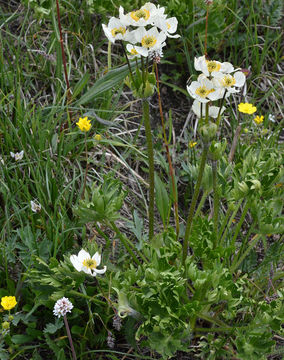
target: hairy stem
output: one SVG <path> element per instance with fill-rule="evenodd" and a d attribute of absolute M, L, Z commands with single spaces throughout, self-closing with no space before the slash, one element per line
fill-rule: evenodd
<path fill-rule="evenodd" d="M 214 248 L 216 248 L 218 240 L 218 221 L 219 207 L 219 203 L 218 184 L 218 177 L 217 168 L 218 162 L 213 160 L 212 163 L 213 184 L 213 242 Z"/>
<path fill-rule="evenodd" d="M 148 157 L 149 169 L 149 206 L 148 210 L 149 228 L 149 240 L 150 242 L 153 238 L 154 234 L 154 156 L 152 138 L 150 122 L 149 109 L 149 104 L 147 100 L 143 98 L 142 104 L 143 102 L 143 114 L 144 122 L 146 137 Z"/>
<path fill-rule="evenodd" d="M 67 334 L 69 341 L 72 353 L 73 360 L 77 360 L 77 359 L 73 343 L 70 330 L 66 315 L 66 313 L 63 318 L 64 320 L 65 325 Z"/>

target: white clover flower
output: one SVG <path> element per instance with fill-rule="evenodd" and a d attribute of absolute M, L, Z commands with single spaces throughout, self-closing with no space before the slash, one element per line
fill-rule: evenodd
<path fill-rule="evenodd" d="M 205 117 L 205 112 L 206 110 L 202 103 L 197 100 L 194 100 L 192 107 L 193 112 L 197 115 L 198 118 Z M 209 106 L 209 116 L 216 119 L 218 116 L 219 112 L 220 111 L 220 116 L 221 115 L 222 115 L 226 108 L 223 106 L 221 110 L 221 112 L 220 109 L 220 107 L 214 106 Z"/>
<path fill-rule="evenodd" d="M 114 44 L 116 40 L 122 40 L 131 41 L 132 39 L 131 33 L 127 30 L 126 26 L 118 19 L 114 17 L 111 17 L 107 26 L 104 24 L 102 24 L 102 27 L 105 34 L 109 41 L 113 42 Z"/>
<path fill-rule="evenodd" d="M 225 96 L 224 95 L 225 91 L 227 91 L 226 96 L 227 97 L 232 93 L 236 93 L 240 91 L 241 90 L 236 88 L 242 87 L 245 84 L 246 78 L 243 72 L 239 71 L 238 71 L 233 74 L 226 74 L 220 73 L 220 72 L 213 75 L 213 77 L 212 81 L 215 87 L 216 93 L 221 97 Z"/>
<path fill-rule="evenodd" d="M 166 38 L 166 34 L 163 32 L 159 32 L 157 28 L 158 27 L 153 27 L 149 30 L 148 31 L 143 27 L 139 27 L 138 29 L 134 31 L 134 35 L 136 40 L 136 42 L 141 43 L 141 47 L 148 51 L 146 56 L 148 56 L 149 52 L 154 51 L 160 49 L 167 44 L 165 42 Z M 137 45 L 136 49 L 141 49 Z"/>
<path fill-rule="evenodd" d="M 18 153 L 18 152 L 16 153 L 10 152 L 11 157 L 15 159 L 15 161 L 17 161 L 22 160 L 24 153 L 23 149 L 22 151 Z"/>
<path fill-rule="evenodd" d="M 219 72 L 224 73 L 230 73 L 234 71 L 234 69 L 233 65 L 228 62 L 221 63 L 221 62 L 213 60 L 206 60 L 205 54 L 204 56 L 199 57 L 194 59 L 194 66 L 197 71 L 201 71 L 205 76 L 208 76 L 216 74 Z"/>
<path fill-rule="evenodd" d="M 153 4 L 149 2 L 145 4 L 138 10 L 134 11 L 124 14 L 124 10 L 122 6 L 120 6 L 119 11 L 119 18 L 121 22 L 124 26 L 136 26 L 140 27 L 140 26 L 144 27 L 153 23 L 153 18 L 158 14 L 163 14 L 163 8 L 158 8 Z"/>
<path fill-rule="evenodd" d="M 77 271 L 81 272 L 82 271 L 90 275 L 95 277 L 97 274 L 101 274 L 105 273 L 107 268 L 105 265 L 103 269 L 97 269 L 97 266 L 99 266 L 101 261 L 101 255 L 97 252 L 94 254 L 92 258 L 91 257 L 89 253 L 82 249 L 78 254 L 78 256 L 74 255 L 70 255 L 70 260 L 73 265 Z"/>
<path fill-rule="evenodd" d="M 30 200 L 32 201 L 30 202 L 31 206 L 31 210 L 36 213 L 40 211 L 41 209 L 41 204 L 35 201 Z"/>
<path fill-rule="evenodd" d="M 202 74 L 198 77 L 197 81 L 193 81 L 188 87 L 187 85 L 187 91 L 189 92 L 190 96 L 199 101 L 202 103 L 207 103 L 207 102 L 216 100 L 220 98 L 222 98 L 215 93 L 215 89 L 213 83 L 213 82 L 208 79 L 207 79 L 205 75 Z"/>
<path fill-rule="evenodd" d="M 145 57 L 149 56 L 148 55 L 148 50 L 142 47 L 131 45 L 133 44 L 127 44 L 126 47 L 127 51 L 131 54 L 128 56 L 131 60 L 132 59 L 136 57 L 139 57 L 141 55 Z"/>
<path fill-rule="evenodd" d="M 168 18 L 164 18 L 160 16 L 155 16 L 155 18 L 153 20 L 153 24 L 160 29 L 165 33 L 167 37 L 174 38 L 178 38 L 181 36 L 177 34 L 173 35 L 177 30 L 178 20 L 174 17 Z"/>
<path fill-rule="evenodd" d="M 68 298 L 62 297 L 64 298 L 59 299 L 56 303 L 53 310 L 53 314 L 59 318 L 62 316 L 64 317 L 67 313 L 67 312 L 71 312 L 72 308 L 73 308 L 73 304 L 70 302 Z"/>

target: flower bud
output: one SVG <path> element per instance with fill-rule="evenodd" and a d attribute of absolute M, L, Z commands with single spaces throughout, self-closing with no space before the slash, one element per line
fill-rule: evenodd
<path fill-rule="evenodd" d="M 10 323 L 8 321 L 4 321 L 2 324 L 2 328 L 5 330 L 8 330 L 10 327 Z"/>
<path fill-rule="evenodd" d="M 210 122 L 207 124 L 205 124 L 200 127 L 199 130 L 200 135 L 205 143 L 208 142 L 210 142 L 216 135 L 218 127 L 217 126 L 215 123 Z"/>

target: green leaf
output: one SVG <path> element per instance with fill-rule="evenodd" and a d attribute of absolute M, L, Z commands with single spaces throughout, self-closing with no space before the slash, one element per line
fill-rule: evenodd
<path fill-rule="evenodd" d="M 54 324 L 52 323 L 48 323 L 43 331 L 44 333 L 53 334 L 57 332 L 57 330 L 58 330 L 63 327 L 64 324 L 63 321 L 57 318 Z"/>
<path fill-rule="evenodd" d="M 129 69 L 127 65 L 122 66 L 111 70 L 101 78 L 97 80 L 95 84 L 76 102 L 76 106 L 84 104 L 89 102 L 93 100 L 105 92 L 112 89 L 117 86 L 121 84 L 129 73 Z M 132 62 L 130 67 L 134 68 L 137 64 L 134 62 Z"/>
<path fill-rule="evenodd" d="M 20 345 L 25 343 L 30 342 L 33 340 L 33 337 L 32 337 L 28 335 L 13 335 L 11 339 L 14 344 Z"/>

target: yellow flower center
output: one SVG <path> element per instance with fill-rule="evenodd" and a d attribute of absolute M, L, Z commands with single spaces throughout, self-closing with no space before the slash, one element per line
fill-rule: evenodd
<path fill-rule="evenodd" d="M 120 34 L 124 35 L 126 31 L 127 30 L 123 27 L 118 27 L 120 28 L 113 28 L 111 31 L 112 36 L 115 37 L 119 34 Z"/>
<path fill-rule="evenodd" d="M 236 82 L 235 78 L 234 77 L 230 75 L 227 75 L 223 77 L 221 81 L 223 86 L 225 87 L 229 87 L 233 86 Z"/>
<path fill-rule="evenodd" d="M 83 264 L 86 268 L 91 269 L 95 269 L 97 266 L 97 262 L 95 260 L 91 259 L 85 259 L 83 262 Z"/>
<path fill-rule="evenodd" d="M 171 27 L 171 26 L 167 21 L 166 23 L 168 31 Z"/>
<path fill-rule="evenodd" d="M 150 12 L 148 10 L 144 9 L 139 9 L 141 10 L 133 11 L 131 12 L 130 15 L 133 20 L 138 21 L 142 18 L 146 20 L 150 17 Z"/>
<path fill-rule="evenodd" d="M 132 55 L 137 55 L 138 53 L 136 49 L 134 48 L 132 48 L 130 52 Z"/>
<path fill-rule="evenodd" d="M 218 71 L 220 70 L 221 66 L 221 64 L 219 64 L 215 61 L 206 61 L 207 65 L 207 68 L 209 72 Z"/>
<path fill-rule="evenodd" d="M 154 46 L 156 44 L 157 40 L 154 36 L 145 35 L 142 39 L 141 43 L 143 47 L 150 48 Z"/>
<path fill-rule="evenodd" d="M 200 87 L 196 90 L 196 92 L 195 93 L 199 96 L 203 98 L 205 98 L 213 91 L 215 90 L 213 89 L 207 89 L 205 85 Z"/>

